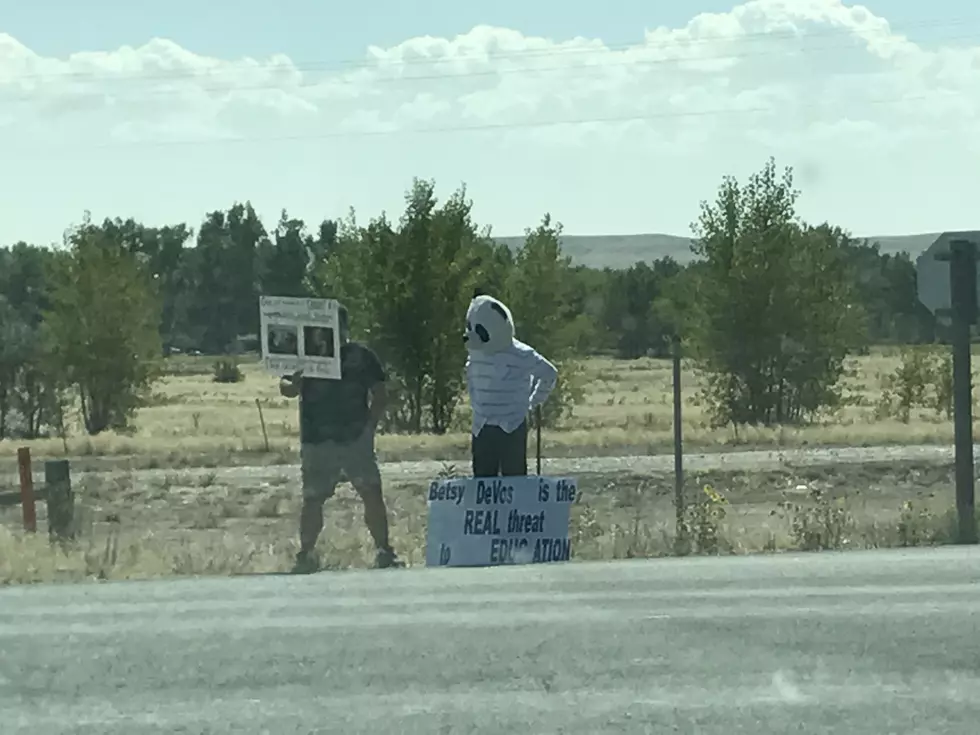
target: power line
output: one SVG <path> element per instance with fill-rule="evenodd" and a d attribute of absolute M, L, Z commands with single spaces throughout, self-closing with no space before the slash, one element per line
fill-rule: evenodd
<path fill-rule="evenodd" d="M 528 76 L 553 72 L 573 72 L 577 74 L 587 71 L 599 71 L 624 67 L 645 69 L 654 67 L 723 61 L 737 61 L 785 54 L 780 49 L 753 53 L 723 54 L 693 58 L 643 59 L 595 63 L 572 67 L 565 65 L 558 66 L 493 69 L 477 71 L 376 78 L 371 80 L 371 84 L 395 85 L 428 81 L 446 81 L 506 76 L 520 74 Z M 319 87 L 324 83 L 321 79 L 286 86 L 273 83 L 249 84 L 229 86 L 197 87 L 198 91 L 209 93 L 224 93 L 280 89 L 291 92 Z M 114 99 L 127 99 L 175 95 L 179 91 L 166 88 L 150 88 L 130 91 L 126 93 L 103 91 Z M 843 43 L 819 47 L 812 47 L 799 51 L 803 55 L 847 48 Z M 6 99 L 18 102 L 29 102 L 36 98 L 34 93 L 22 92 L 15 95 L 7 95 Z M 953 36 L 943 40 L 972 40 L 978 38 L 976 33 Z M 345 84 L 352 85 L 357 83 L 351 80 L 340 80 Z"/>
<path fill-rule="evenodd" d="M 727 41 L 739 43 L 759 41 L 766 43 L 829 37 L 852 37 L 856 35 L 852 29 L 831 28 L 801 33 L 786 31 L 754 32 L 735 37 L 720 34 L 676 41 L 564 47 L 541 49 L 526 49 L 505 53 L 482 53 L 437 59 L 411 58 L 388 64 L 387 68 L 404 68 L 471 61 L 491 61 L 497 63 L 510 60 L 551 58 L 615 52 L 680 50 Z M 85 71 L 34 72 L 13 76 L 11 81 L 32 80 L 73 80 L 107 82 L 148 81 L 164 81 L 199 78 L 209 78 L 223 74 L 240 74 L 244 69 L 240 66 L 229 68 L 159 72 L 140 72 L 121 74 Z M 254 72 L 285 70 L 303 72 L 346 72 L 379 69 L 379 59 L 359 60 L 316 61 L 285 66 L 272 62 L 251 64 L 247 69 Z M 860 37 L 894 34 L 901 29 L 956 28 L 979 22 L 980 18 L 964 18 L 924 20 L 905 24 L 900 27 L 863 31 Z M 237 62 L 221 61 L 224 68 Z"/>
<path fill-rule="evenodd" d="M 250 144 L 259 143 L 283 143 L 351 139 L 384 138 L 419 135 L 475 133 L 554 128 L 568 126 L 618 124 L 636 122 L 650 122 L 660 120 L 693 119 L 770 113 L 774 110 L 770 107 L 749 108 L 722 108 L 685 112 L 664 112 L 656 113 L 572 118 L 556 120 L 497 123 L 462 126 L 445 126 L 392 130 L 340 131 L 282 136 L 244 136 L 221 138 L 207 138 L 161 141 L 115 141 L 108 143 L 98 143 L 86 146 L 92 150 L 124 148 L 188 147 Z M 931 99 L 934 92 L 864 100 L 863 104 L 875 106 Z M 818 102 L 799 104 L 790 109 L 793 113 L 821 107 Z M 77 148 L 77 144 L 69 143 L 65 147 Z M 48 149 L 57 148 L 57 145 L 44 145 Z M 30 145 L 19 145 L 21 151 Z M 787 113 L 784 108 L 780 113 Z"/>

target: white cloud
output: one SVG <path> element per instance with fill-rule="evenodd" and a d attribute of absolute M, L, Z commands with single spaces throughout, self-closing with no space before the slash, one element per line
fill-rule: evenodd
<path fill-rule="evenodd" d="M 6 110 L 2 125 L 42 143 L 50 138 L 107 141 L 134 133 L 174 139 L 173 130 L 202 130 L 214 135 L 257 137 L 332 131 L 342 134 L 437 126 L 522 125 L 622 117 L 634 130 L 636 119 L 646 117 L 657 138 L 678 138 L 694 125 L 711 131 L 749 123 L 754 132 L 799 139 L 852 135 L 854 127 L 835 123 L 849 119 L 863 131 L 929 125 L 938 117 L 974 131 L 980 111 L 980 48 L 923 49 L 891 29 L 887 21 L 860 6 L 848 6 L 837 0 L 753 0 L 725 14 L 701 14 L 682 28 L 647 30 L 644 44 L 615 49 L 596 39 L 551 40 L 484 25 L 456 38 L 417 37 L 390 48 L 370 47 L 360 65 L 300 68 L 285 55 L 264 59 L 216 59 L 193 53 L 168 40 L 156 39 L 142 46 L 76 54 L 64 59 L 43 58 L 9 36 L 0 34 L 0 107 Z M 574 144 L 565 127 L 553 140 Z"/>
<path fill-rule="evenodd" d="M 911 159 L 934 172 L 941 162 L 980 152 L 980 46 L 914 42 L 867 9 L 835 0 L 751 0 L 727 13 L 698 15 L 683 27 L 646 29 L 642 43 L 617 47 L 595 38 L 552 39 L 527 35 L 512 29 L 480 26 L 454 38 L 418 37 L 388 48 L 369 47 L 360 61 L 299 65 L 288 57 L 224 59 L 198 55 L 168 40 L 58 58 L 45 58 L 0 31 L 0 167 L 4 149 L 21 154 L 33 146 L 52 155 L 55 148 L 107 150 L 117 144 L 203 142 L 236 139 L 253 140 L 267 167 L 286 166 L 282 173 L 249 179 L 275 181 L 278 208 L 310 184 L 298 174 L 301 165 L 260 147 L 263 140 L 338 141 L 352 150 L 361 134 L 379 151 L 383 141 L 412 130 L 480 129 L 466 144 L 484 168 L 465 159 L 458 144 L 440 135 L 406 137 L 410 145 L 385 147 L 381 162 L 347 161 L 348 179 L 327 195 L 343 210 L 358 195 L 362 204 L 379 186 L 366 178 L 386 171 L 399 178 L 386 195 L 397 204 L 407 172 L 471 181 L 486 201 L 496 196 L 500 211 L 521 206 L 510 174 L 490 167 L 528 168 L 536 190 L 564 190 L 560 203 L 589 222 L 604 222 L 602 212 L 612 212 L 618 186 L 631 188 L 645 171 L 669 172 L 661 202 L 711 195 L 705 184 L 770 154 L 813 171 L 826 197 L 840 196 L 844 182 L 862 179 L 850 172 L 832 176 L 833 166 L 912 165 Z M 963 26 L 951 21 L 925 29 L 940 38 L 963 37 Z M 240 195 L 241 172 L 231 186 L 216 173 L 197 177 Z M 582 172 L 578 179 L 546 157 L 564 153 Z M 595 181 L 604 181 L 604 196 L 567 193 Z M 209 151 L 214 169 L 231 178 L 238 169 Z M 348 150 L 327 153 L 332 166 L 340 166 Z M 679 230 L 678 224 L 648 225 L 648 229 Z M 680 211 L 680 205 L 662 203 L 658 212 Z M 593 232 L 607 225 L 585 223 L 578 226 Z M 677 214 L 678 222 L 689 222 L 693 212 Z M 541 157 L 542 174 L 528 160 Z M 932 145 L 944 146 L 941 156 L 929 152 Z M 78 196 L 62 205 L 79 209 Z"/>

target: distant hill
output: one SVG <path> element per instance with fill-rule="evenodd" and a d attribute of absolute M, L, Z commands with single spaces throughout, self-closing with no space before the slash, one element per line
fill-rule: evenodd
<path fill-rule="evenodd" d="M 908 253 L 913 261 L 937 239 L 943 233 L 927 233 L 922 234 L 899 236 L 882 236 L 867 238 L 870 242 L 879 242 L 882 253 L 897 254 L 903 252 Z"/>
<path fill-rule="evenodd" d="M 562 239 L 563 251 L 577 264 L 597 268 L 607 267 L 616 269 L 627 268 L 637 262 L 644 261 L 651 262 L 669 255 L 682 264 L 692 261 L 691 239 L 683 237 L 654 233 L 648 234 L 596 236 L 564 235 Z M 879 236 L 867 238 L 873 242 L 879 242 L 882 253 L 895 254 L 906 251 L 913 260 L 937 238 L 940 233 L 896 236 Z M 524 243 L 524 237 L 498 237 L 497 241 L 516 249 Z"/>

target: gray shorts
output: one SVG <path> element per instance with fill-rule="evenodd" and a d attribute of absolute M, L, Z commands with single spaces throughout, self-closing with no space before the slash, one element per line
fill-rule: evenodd
<path fill-rule="evenodd" d="M 306 443 L 301 446 L 301 465 L 303 493 L 305 499 L 324 501 L 332 497 L 339 482 L 344 479 L 348 480 L 360 495 L 380 493 L 382 485 L 380 471 L 374 447 L 374 431 L 368 430 L 350 444 L 327 441 L 320 443 Z"/>

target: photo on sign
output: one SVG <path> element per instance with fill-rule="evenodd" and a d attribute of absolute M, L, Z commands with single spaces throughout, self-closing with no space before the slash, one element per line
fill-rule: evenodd
<path fill-rule="evenodd" d="M 263 365 L 268 372 L 278 376 L 302 370 L 305 378 L 336 380 L 341 378 L 338 312 L 338 303 L 334 300 L 270 296 L 262 296 L 259 301 Z"/>
<path fill-rule="evenodd" d="M 298 356 L 299 352 L 298 331 L 296 327 L 284 325 L 268 324 L 266 331 L 266 342 L 268 355 Z"/>
<path fill-rule="evenodd" d="M 335 357 L 334 343 L 334 332 L 332 328 L 320 326 L 304 326 L 304 352 L 306 357 L 327 358 L 331 358 Z"/>

